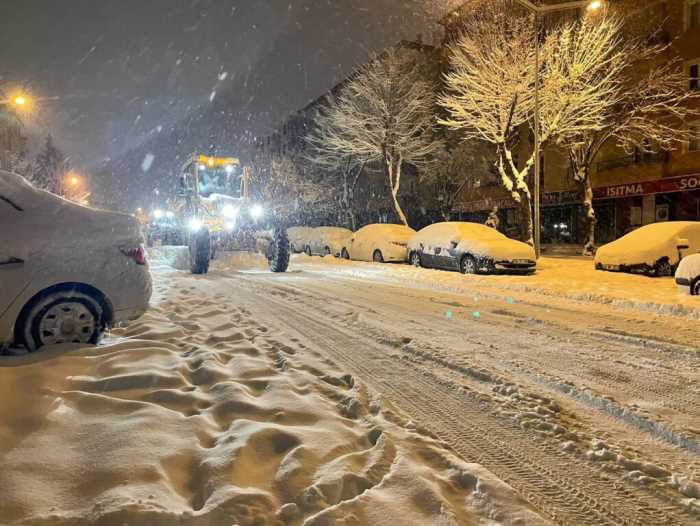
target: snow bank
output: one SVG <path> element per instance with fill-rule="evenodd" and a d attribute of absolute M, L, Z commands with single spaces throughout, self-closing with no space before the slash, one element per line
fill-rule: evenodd
<path fill-rule="evenodd" d="M 349 261 L 327 261 L 316 258 L 301 260 L 295 259 L 292 263 L 293 268 L 304 268 L 309 270 L 347 273 L 358 279 L 373 280 L 411 287 L 461 293 L 472 297 L 476 292 L 502 298 L 532 294 L 588 302 L 594 309 L 596 303 L 669 315 L 700 319 L 700 302 L 697 297 L 692 297 L 679 291 L 675 285 L 673 278 L 653 278 L 637 275 L 596 271 L 590 259 L 576 258 L 550 258 L 544 257 L 539 259 L 536 274 L 529 276 L 501 275 L 473 275 L 465 276 L 458 273 L 414 267 L 407 265 L 381 266 Z"/>
<path fill-rule="evenodd" d="M 0 523 L 4 525 L 103 525 L 158 526 L 215 524 L 244 526 L 353 524 L 360 526 L 497 524 L 545 524 L 508 487 L 479 465 L 465 463 L 444 449 L 439 442 L 415 431 L 397 410 L 384 403 L 357 380 L 274 328 L 261 325 L 235 300 L 218 293 L 211 280 L 170 271 L 168 278 L 156 268 L 156 287 L 171 279 L 173 283 L 160 305 L 126 329 L 117 330 L 101 348 L 58 347 L 34 355 L 0 358 L 0 459 Z"/>

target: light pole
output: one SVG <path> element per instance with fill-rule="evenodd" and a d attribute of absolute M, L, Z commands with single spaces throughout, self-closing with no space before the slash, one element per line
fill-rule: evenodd
<path fill-rule="evenodd" d="M 603 6 L 603 0 L 583 0 L 563 2 L 552 4 L 539 5 L 530 0 L 515 0 L 520 4 L 528 9 L 534 14 L 536 47 L 535 52 L 535 99 L 534 122 L 534 155 L 535 159 L 534 182 L 534 211 L 533 215 L 534 229 L 534 239 L 535 251 L 538 258 L 541 254 L 541 151 L 539 92 L 540 78 L 540 61 L 539 57 L 540 51 L 539 26 L 540 15 L 545 15 L 551 13 L 584 8 L 590 11 L 600 10 Z"/>

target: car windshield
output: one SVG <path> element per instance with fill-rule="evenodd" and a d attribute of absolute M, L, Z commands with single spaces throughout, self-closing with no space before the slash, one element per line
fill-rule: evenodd
<path fill-rule="evenodd" d="M 204 197 L 208 197 L 214 194 L 221 194 L 237 198 L 241 197 L 242 187 L 242 174 L 240 168 L 223 166 L 214 168 L 201 168 L 198 170 L 200 194 Z"/>

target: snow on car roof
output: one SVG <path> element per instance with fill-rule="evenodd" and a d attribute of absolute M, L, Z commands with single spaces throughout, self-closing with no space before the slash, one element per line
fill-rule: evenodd
<path fill-rule="evenodd" d="M 361 231 L 380 230 L 385 233 L 396 234 L 415 233 L 415 230 L 407 226 L 400 224 L 376 223 L 367 225 L 361 228 L 358 232 Z"/>
<path fill-rule="evenodd" d="M 443 236 L 456 235 L 463 237 L 494 238 L 501 239 L 506 237 L 494 228 L 477 223 L 465 222 L 444 222 L 434 224 L 427 227 L 418 232 L 418 236 L 424 233 L 427 235 L 439 235 Z"/>

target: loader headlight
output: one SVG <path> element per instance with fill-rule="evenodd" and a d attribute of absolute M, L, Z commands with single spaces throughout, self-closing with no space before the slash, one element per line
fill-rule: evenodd
<path fill-rule="evenodd" d="M 162 210 L 158 209 L 155 209 L 152 214 L 155 219 L 160 219 L 162 218 L 164 214 Z"/>
<path fill-rule="evenodd" d="M 222 215 L 226 218 L 234 218 L 238 215 L 238 211 L 234 206 L 230 205 L 225 205 L 223 209 L 222 210 Z"/>
<path fill-rule="evenodd" d="M 254 219 L 258 219 L 262 216 L 264 211 L 262 206 L 258 204 L 256 204 L 251 207 L 250 213 L 252 218 Z"/>
<path fill-rule="evenodd" d="M 197 218 L 193 218 L 189 220 L 188 225 L 189 229 L 194 232 L 199 230 L 202 228 L 203 224 L 201 220 Z"/>

